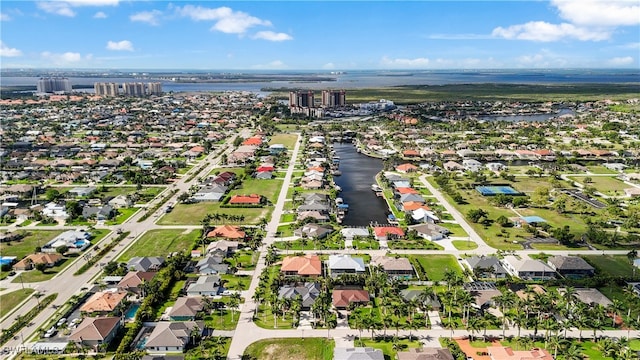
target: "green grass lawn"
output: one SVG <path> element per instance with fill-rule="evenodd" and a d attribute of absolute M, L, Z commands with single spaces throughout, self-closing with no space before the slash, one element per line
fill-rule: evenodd
<path fill-rule="evenodd" d="M 21 259 L 27 255 L 35 252 L 36 247 L 45 245 L 50 240 L 62 233 L 64 231 L 56 230 L 21 230 L 18 232 L 22 232 L 26 234 L 26 236 L 20 240 L 7 243 L 0 243 L 0 253 L 4 256 L 15 256 L 19 259 Z"/>
<path fill-rule="evenodd" d="M 385 360 L 392 360 L 397 358 L 397 352 L 394 348 L 393 337 L 381 338 L 376 338 L 372 340 L 363 336 L 362 339 L 355 340 L 355 346 L 359 346 L 370 347 L 382 350 Z M 397 343 L 401 350 L 401 351 L 405 351 L 409 348 L 418 348 L 422 347 L 422 343 L 414 338 L 411 342 L 408 338 L 406 339 L 398 339 Z"/>
<path fill-rule="evenodd" d="M 236 310 L 235 313 L 229 309 L 222 308 L 218 310 L 212 310 L 210 315 L 205 316 L 204 320 L 206 325 L 211 328 L 215 330 L 233 330 L 236 328 L 239 317 L 239 311 Z"/>
<path fill-rule="evenodd" d="M 269 145 L 278 144 L 283 144 L 287 149 L 292 150 L 294 149 L 298 136 L 297 134 L 276 134 L 271 137 L 271 138 L 269 142 Z"/>
<path fill-rule="evenodd" d="M 573 180 L 581 184 L 586 186 L 590 186 L 594 187 L 597 191 L 607 195 L 623 195 L 623 190 L 626 188 L 630 187 L 630 186 L 612 176 L 613 177 L 603 176 L 595 176 L 591 177 L 587 175 L 585 176 L 577 176 L 569 177 Z M 585 179 L 588 177 L 592 178 L 590 183 L 585 183 Z"/>
<path fill-rule="evenodd" d="M 317 338 L 283 338 L 281 339 L 267 339 L 258 341 L 248 346 L 244 353 L 249 359 L 272 360 L 332 360 L 335 343 L 333 339 Z"/>
<path fill-rule="evenodd" d="M 453 240 L 452 243 L 456 249 L 461 250 L 473 250 L 477 248 L 478 246 L 475 242 L 471 241 L 461 240 Z"/>
<path fill-rule="evenodd" d="M 14 291 L 0 296 L 0 304 L 3 306 L 0 306 L 0 318 L 1 318 L 8 314 L 16 306 L 20 303 L 36 290 L 27 288 Z"/>
<path fill-rule="evenodd" d="M 330 249 L 344 249 L 344 241 L 335 241 L 328 239 L 321 241 L 314 242 L 310 239 L 299 239 L 292 241 L 279 241 L 275 242 L 275 247 L 282 250 L 286 250 L 285 243 L 290 243 L 291 245 L 288 251 L 305 250 Z"/>
<path fill-rule="evenodd" d="M 442 246 L 434 242 L 424 239 L 417 239 L 415 240 L 396 240 L 388 241 L 388 245 L 390 249 L 417 249 L 438 250 L 443 250 Z"/>
<path fill-rule="evenodd" d="M 75 258 L 64 257 L 62 261 L 55 266 L 51 268 L 47 268 L 44 273 L 37 270 L 23 271 L 20 276 L 15 276 L 11 283 L 18 283 L 22 282 L 26 283 L 39 282 L 49 280 L 55 276 L 58 273 L 63 270 L 73 262 Z"/>
<path fill-rule="evenodd" d="M 231 196 L 236 195 L 240 195 L 257 194 L 265 196 L 271 203 L 275 204 L 284 180 L 276 179 L 265 180 L 252 178 L 246 178 L 239 187 L 233 190 L 229 193 Z"/>
<path fill-rule="evenodd" d="M 633 276 L 633 267 L 625 255 L 583 255 L 582 257 L 590 263 L 603 274 L 614 276 L 630 277 Z"/>
<path fill-rule="evenodd" d="M 124 223 L 127 219 L 134 215 L 141 208 L 121 208 L 123 209 L 118 209 L 118 214 L 115 219 L 107 221 L 106 222 L 107 225 L 116 225 Z"/>
<path fill-rule="evenodd" d="M 251 280 L 250 276 L 243 275 L 221 274 L 221 278 L 224 283 L 224 288 L 232 290 L 248 290 Z"/>
<path fill-rule="evenodd" d="M 293 329 L 293 318 L 291 312 L 287 312 L 283 318 L 282 314 L 278 313 L 277 319 L 274 318 L 271 308 L 266 305 L 259 305 L 257 314 L 255 318 L 254 323 L 258 326 L 262 328 L 269 329 Z"/>
<path fill-rule="evenodd" d="M 421 272 L 425 274 L 428 280 L 433 281 L 440 281 L 444 279 L 444 275 L 447 270 L 454 270 L 458 275 L 462 276 L 462 270 L 458 264 L 456 258 L 452 255 L 442 255 L 406 255 L 412 262 L 418 273 L 421 277 L 421 280 L 426 280 L 422 278 Z"/>
<path fill-rule="evenodd" d="M 140 256 L 165 256 L 172 252 L 179 251 L 190 251 L 200 235 L 200 230 L 164 229 L 161 230 L 151 230 L 146 233 L 131 246 L 118 260 L 120 262 L 126 262 L 133 257 Z"/>
<path fill-rule="evenodd" d="M 286 213 L 281 216 L 280 223 L 286 223 L 295 222 L 296 220 L 296 214 L 292 213 Z"/>
<path fill-rule="evenodd" d="M 376 240 L 353 240 L 353 248 L 357 249 L 358 250 L 378 250 L 379 248 L 379 242 Z"/>
<path fill-rule="evenodd" d="M 442 222 L 437 224 L 439 225 L 446 228 L 451 232 L 448 236 L 455 237 L 467 237 L 469 236 L 463 228 L 459 224 Z"/>
<path fill-rule="evenodd" d="M 274 207 L 254 208 L 220 208 L 220 203 L 204 202 L 192 204 L 176 204 L 173 211 L 161 217 L 157 224 L 164 225 L 200 225 L 200 221 L 204 218 L 207 213 L 211 214 L 216 213 L 240 216 L 241 215 L 245 216 L 244 224 L 257 224 L 260 218 L 265 217 L 268 219 Z"/>
<path fill-rule="evenodd" d="M 616 175 L 619 173 L 618 172 L 607 168 L 603 166 L 597 165 L 599 166 L 587 166 L 587 168 L 591 173 L 596 174 L 609 174 Z"/>

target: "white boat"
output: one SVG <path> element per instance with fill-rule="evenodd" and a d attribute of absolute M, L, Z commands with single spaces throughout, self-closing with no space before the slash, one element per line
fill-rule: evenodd
<path fill-rule="evenodd" d="M 341 187 L 337 185 L 335 185 L 335 189 L 339 192 L 342 191 Z"/>
<path fill-rule="evenodd" d="M 335 200 L 336 205 L 337 204 L 341 204 L 343 203 L 343 199 L 341 197 L 337 197 Z"/>
<path fill-rule="evenodd" d="M 384 190 L 380 187 L 380 186 L 376 184 L 372 184 L 371 187 L 372 190 L 376 192 L 380 192 Z"/>

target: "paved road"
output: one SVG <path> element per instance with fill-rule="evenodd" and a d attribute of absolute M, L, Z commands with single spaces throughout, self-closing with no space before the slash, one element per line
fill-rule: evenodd
<path fill-rule="evenodd" d="M 252 320 L 256 308 L 256 304 L 253 298 L 256 288 L 258 287 L 260 274 L 266 265 L 265 263 L 266 249 L 276 240 L 275 236 L 283 210 L 294 169 L 301 143 L 301 138 L 299 136 L 294 148 L 280 193 L 271 219 L 267 225 L 267 233 L 260 250 L 260 254 L 249 289 L 243 293 L 245 301 L 241 308 L 241 312 L 236 330 L 229 348 L 228 359 L 240 359 L 246 347 L 250 344 L 256 341 L 254 331 L 256 327 Z M 299 334 L 294 336 L 300 336 Z"/>
<path fill-rule="evenodd" d="M 38 290 L 46 295 L 55 293 L 59 294 L 51 306 L 60 306 L 67 302 L 73 295 L 80 293 L 83 287 L 89 287 L 96 277 L 100 275 L 102 269 L 98 263 L 83 274 L 75 276 L 74 272 L 86 262 L 85 257 L 79 257 L 51 280 L 41 283 L 33 284 Z M 115 259 L 134 243 L 144 233 L 152 229 L 161 227 L 155 224 L 159 216 L 165 212 L 162 206 L 141 223 L 136 221 L 144 215 L 144 211 L 138 212 L 124 223 L 114 227 L 133 234 L 121 242 L 122 245 L 116 246 L 112 254 L 106 255 L 100 262 L 107 262 Z M 210 154 L 182 177 L 179 181 L 169 187 L 147 205 L 150 209 L 159 202 L 172 189 L 180 190 L 166 202 L 177 202 L 178 195 L 197 183 L 197 178 L 187 181 L 194 173 L 199 173 L 203 176 L 208 174 L 218 165 L 219 159 L 215 154 Z M 14 350 L 22 345 L 22 338 L 29 344 L 29 339 L 36 334 L 37 329 L 55 315 L 56 309 L 50 306 L 38 314 L 32 321 L 33 325 L 25 327 L 18 335 L 17 339 L 12 339 L 3 346 Z M 1 329 L 9 327 L 18 315 L 23 316 L 37 304 L 37 300 L 32 296 L 26 300 L 10 314 L 4 318 L 0 324 Z M 113 232 L 98 243 L 101 247 L 118 235 Z M 230 138 L 223 146 L 227 148 L 226 152 L 231 151 L 234 138 Z M 238 136 L 248 137 L 251 131 L 244 128 Z M 15 285 L 0 283 L 0 288 Z"/>

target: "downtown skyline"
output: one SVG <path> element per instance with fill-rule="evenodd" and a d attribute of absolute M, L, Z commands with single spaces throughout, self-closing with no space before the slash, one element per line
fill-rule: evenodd
<path fill-rule="evenodd" d="M 0 9 L 0 52 L 2 68 L 130 69 L 329 70 L 387 69 L 391 70 L 468 69 L 599 68 L 640 68 L 640 5 L 638 1 L 588 1 L 566 0 L 513 2 L 501 1 L 419 1 L 401 2 L 361 1 L 349 2 L 327 1 L 258 2 L 73 0 L 69 1 L 2 1 Z"/>

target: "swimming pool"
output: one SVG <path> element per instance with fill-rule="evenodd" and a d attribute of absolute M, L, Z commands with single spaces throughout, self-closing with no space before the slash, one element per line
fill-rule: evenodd
<path fill-rule="evenodd" d="M 140 304 L 132 304 L 129 308 L 125 314 L 125 318 L 128 319 L 133 319 L 138 310 L 140 306 Z"/>

